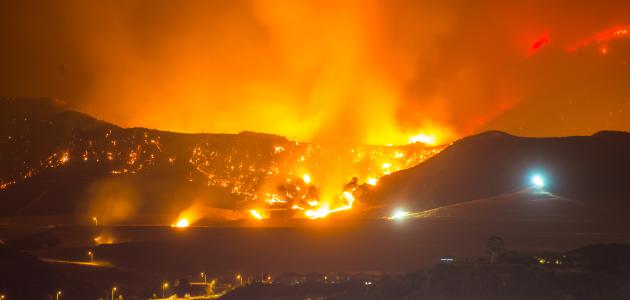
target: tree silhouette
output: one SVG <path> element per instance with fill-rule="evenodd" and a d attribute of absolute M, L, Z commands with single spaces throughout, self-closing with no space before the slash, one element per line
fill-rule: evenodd
<path fill-rule="evenodd" d="M 493 264 L 499 262 L 503 262 L 506 256 L 506 252 L 504 244 L 504 240 L 500 237 L 496 236 L 491 236 L 488 240 L 486 244 L 487 252 L 489 254 L 490 262 Z"/>

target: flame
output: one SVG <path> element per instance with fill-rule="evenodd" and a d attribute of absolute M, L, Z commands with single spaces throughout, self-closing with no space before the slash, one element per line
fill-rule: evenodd
<path fill-rule="evenodd" d="M 374 186 L 376 186 L 377 182 L 378 184 L 378 179 L 376 178 L 368 178 L 367 183 L 368 184 Z"/>
<path fill-rule="evenodd" d="M 185 228 L 190 226 L 190 223 L 188 219 L 186 218 L 180 218 L 176 223 L 172 225 L 172 227 L 181 228 Z"/>
<path fill-rule="evenodd" d="M 344 211 L 352 209 L 355 198 L 350 192 L 346 191 L 342 194 L 343 199 L 347 202 L 343 205 L 335 208 L 331 208 L 330 202 L 325 202 L 319 207 L 315 209 L 310 209 L 305 211 L 304 214 L 307 217 L 311 219 L 317 219 L 324 218 L 333 213 Z"/>
<path fill-rule="evenodd" d="M 256 210 L 255 209 L 251 209 L 250 211 L 249 209 L 250 214 L 256 219 L 260 220 L 264 219 L 262 215 Z"/>
<path fill-rule="evenodd" d="M 428 145 L 435 145 L 437 144 L 437 140 L 435 135 L 431 134 L 420 133 L 420 134 L 413 136 L 409 138 L 409 142 L 410 144 L 417 143 L 422 143 Z"/>

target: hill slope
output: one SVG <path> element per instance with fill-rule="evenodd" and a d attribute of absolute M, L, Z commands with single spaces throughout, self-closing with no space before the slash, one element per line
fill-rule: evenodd
<path fill-rule="evenodd" d="M 141 128 L 122 128 L 66 108 L 58 100 L 33 98 L 35 99 L 0 99 L 0 204 L 0 216 L 23 216 L 49 214 L 77 214 L 92 213 L 100 215 L 115 214 L 126 216 L 136 213 L 162 213 L 177 214 L 192 205 L 238 210 L 265 206 L 269 200 L 286 199 L 287 189 L 282 189 L 287 182 L 302 181 L 303 174 L 310 173 L 314 180 L 309 186 L 341 192 L 343 185 L 357 175 L 360 184 L 371 178 L 416 165 L 440 150 L 418 144 L 396 147 L 349 145 L 321 145 L 295 142 L 280 136 L 248 132 L 236 134 L 184 134 Z M 391 165 L 384 170 L 381 166 L 386 161 Z M 291 201 L 283 201 L 290 208 Z"/>
<path fill-rule="evenodd" d="M 434 157 L 415 167 L 395 173 L 382 179 L 380 185 L 370 196 L 371 201 L 380 203 L 389 202 L 411 209 L 425 210 L 500 195 L 530 188 L 530 177 L 534 174 L 541 174 L 547 179 L 545 190 L 557 196 L 580 201 L 586 204 L 602 207 L 614 207 L 627 206 L 630 202 L 630 134 L 622 132 L 600 132 L 592 136 L 584 136 L 553 138 L 530 138 L 518 137 L 500 132 L 487 132 L 459 140 Z"/>

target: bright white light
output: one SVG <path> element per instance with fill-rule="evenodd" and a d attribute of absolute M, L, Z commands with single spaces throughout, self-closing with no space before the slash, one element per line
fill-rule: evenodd
<path fill-rule="evenodd" d="M 394 214 L 390 217 L 388 218 L 391 220 L 397 220 L 406 218 L 410 213 L 406 211 L 402 210 L 398 210 L 394 212 Z"/>
<path fill-rule="evenodd" d="M 544 188 L 545 184 L 545 181 L 543 177 L 539 175 L 534 175 L 531 179 L 531 184 L 532 182 L 533 186 L 539 189 L 540 189 Z"/>

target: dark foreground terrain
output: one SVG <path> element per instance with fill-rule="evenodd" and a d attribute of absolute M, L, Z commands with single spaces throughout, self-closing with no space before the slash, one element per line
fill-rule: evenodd
<path fill-rule="evenodd" d="M 308 297 L 281 298 L 280 294 L 296 290 L 296 295 L 305 295 L 312 291 L 330 291 L 330 295 L 348 291 L 354 297 L 364 296 L 368 299 L 397 299 L 384 296 L 400 287 L 404 293 L 390 295 L 427 295 L 427 284 L 437 294 L 443 289 L 456 293 L 469 293 L 473 287 L 496 290 L 490 296 L 498 298 L 510 291 L 528 298 L 551 291 L 556 296 L 571 291 L 572 287 L 600 289 L 619 291 L 623 285 L 614 280 L 626 278 L 577 268 L 555 269 L 538 266 L 532 258 L 535 253 L 561 253 L 591 244 L 611 243 L 630 243 L 629 225 L 620 221 L 601 222 L 533 221 L 487 221 L 454 219 L 446 217 L 430 217 L 421 219 L 365 221 L 324 220 L 333 222 L 311 223 L 289 227 L 240 226 L 226 227 L 194 227 L 183 229 L 164 227 L 114 227 L 101 229 L 115 238 L 114 244 L 90 245 L 86 243 L 94 233 L 94 228 L 82 226 L 53 227 L 36 234 L 10 240 L 3 247 L 6 251 L 0 278 L 0 288 L 8 294 L 22 290 L 42 296 L 17 299 L 41 299 L 58 289 L 64 289 L 67 299 L 92 299 L 101 297 L 115 285 L 127 298 L 133 295 L 145 300 L 154 293 L 160 294 L 160 287 L 163 282 L 199 281 L 199 272 L 205 272 L 209 278 L 216 279 L 222 284 L 235 284 L 234 276 L 239 273 L 252 282 L 263 274 L 270 274 L 275 282 L 283 272 L 307 274 L 311 272 L 361 274 L 401 274 L 427 268 L 423 271 L 392 279 L 391 283 L 375 284 L 367 291 L 364 281 L 317 287 L 320 283 L 287 287 L 264 284 L 259 294 L 255 284 L 228 297 L 236 297 L 244 292 L 244 299 L 258 299 L 246 295 L 277 295 L 267 299 L 304 299 Z M 486 240 L 493 235 L 501 236 L 509 253 L 522 253 L 527 257 L 525 266 L 522 260 L 501 266 L 487 265 Z M 465 264 L 431 267 L 448 255 Z M 86 253 L 91 250 L 94 254 L 95 265 L 86 264 L 91 261 Z M 528 285 L 540 287 L 533 291 Z M 518 278 L 528 278 L 525 283 Z M 479 286 L 473 282 L 485 282 Z"/>
<path fill-rule="evenodd" d="M 270 300 L 327 299 L 333 300 L 350 299 L 580 299 L 628 299 L 630 295 L 630 247 L 626 244 L 597 244 L 562 252 L 520 252 L 510 251 L 501 259 L 492 263 L 484 256 L 439 263 L 432 266 L 408 273 L 343 273 L 337 272 L 283 273 L 275 275 L 273 280 L 265 281 L 259 275 L 247 276 L 247 280 L 240 288 L 238 283 L 229 283 L 234 289 L 230 288 L 221 299 L 263 299 Z M 161 282 L 156 274 L 139 272 L 121 268 L 85 267 L 48 263 L 4 245 L 0 245 L 0 289 L 11 299 L 46 299 L 59 290 L 63 291 L 65 299 L 95 299 L 108 294 L 112 282 L 126 280 L 121 284 L 116 284 L 119 292 L 124 293 L 126 299 L 147 299 L 158 294 Z M 204 291 L 191 285 L 195 278 L 182 276 L 175 280 L 167 281 L 174 284 L 166 295 L 203 295 Z M 228 276 L 221 279 L 229 281 Z"/>
<path fill-rule="evenodd" d="M 630 295 L 630 246 L 619 244 L 606 244 L 589 246 L 554 255 L 548 254 L 534 257 L 516 254 L 508 255 L 505 261 L 492 264 L 475 262 L 456 262 L 439 264 L 423 270 L 398 276 L 382 275 L 378 281 L 365 281 L 349 280 L 338 283 L 323 282 L 298 285 L 274 284 L 254 284 L 237 289 L 223 298 L 228 299 L 329 299 L 333 300 L 350 299 L 372 300 L 379 299 L 628 299 Z M 553 260 L 544 262 L 535 260 L 552 256 Z"/>

